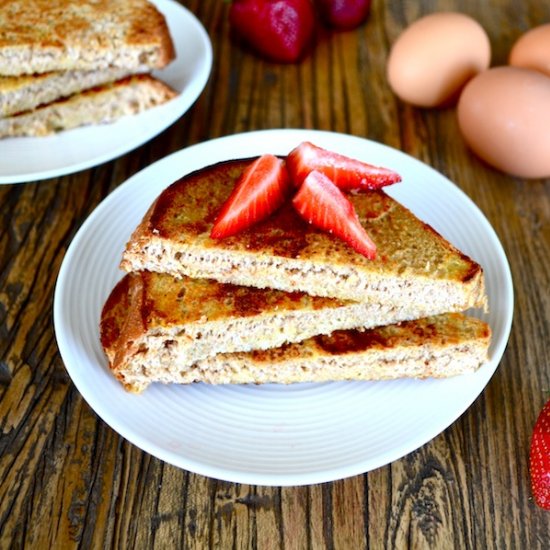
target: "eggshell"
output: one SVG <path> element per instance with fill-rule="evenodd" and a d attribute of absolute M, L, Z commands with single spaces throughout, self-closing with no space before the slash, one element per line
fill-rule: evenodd
<path fill-rule="evenodd" d="M 437 107 L 454 103 L 460 91 L 469 79 L 487 68 L 490 63 L 491 51 L 489 38 L 480 24 L 467 15 L 454 12 L 438 12 L 426 16 L 414 22 L 401 34 L 391 48 L 387 64 L 387 76 L 390 87 L 403 101 L 422 107 Z"/>
<path fill-rule="evenodd" d="M 467 84 L 460 97 L 457 109 L 459 128 L 466 142 L 475 153 L 489 164 L 506 173 L 525 178 L 540 178 L 550 176 L 550 78 L 538 72 L 516 67 L 497 67 L 486 71 L 478 75 Z"/>
<path fill-rule="evenodd" d="M 516 41 L 511 50 L 509 58 L 510 65 L 540 71 L 550 76 L 550 23 L 533 28 L 524 34 Z"/>

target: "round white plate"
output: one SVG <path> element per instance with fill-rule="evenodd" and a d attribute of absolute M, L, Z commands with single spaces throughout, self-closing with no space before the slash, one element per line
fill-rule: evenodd
<path fill-rule="evenodd" d="M 172 36 L 177 56 L 168 67 L 152 73 L 180 93 L 177 97 L 165 104 L 134 116 L 125 117 L 112 124 L 83 127 L 46 137 L 31 137 L 0 139 L 0 184 L 21 183 L 56 177 L 89 168 L 108 161 L 136 148 L 154 137 L 176 121 L 191 107 L 206 85 L 212 67 L 212 46 L 205 29 L 191 12 L 172 0 L 152 0 L 158 9 L 164 14 Z"/>
<path fill-rule="evenodd" d="M 84 223 L 65 256 L 56 287 L 54 309 L 55 328 L 60 352 L 70 376 L 87 402 L 107 424 L 138 447 L 165 461 L 191 471 L 223 480 L 262 485 L 296 485 L 324 482 L 362 473 L 389 463 L 418 448 L 450 425 L 479 395 L 497 367 L 507 343 L 513 312 L 513 291 L 508 263 L 498 238 L 483 214 L 462 191 L 439 173 L 403 153 L 365 139 L 333 133 L 302 130 L 268 130 L 225 137 L 186 148 L 146 168 L 112 192 Z M 122 273 L 118 267 L 124 245 L 154 199 L 166 186 L 190 171 L 218 161 L 264 153 L 285 154 L 303 140 L 400 172 L 404 182 L 387 188 L 390 193 L 485 267 L 490 313 L 478 315 L 487 319 L 494 331 L 489 360 L 477 373 L 446 380 L 410 380 L 261 386 L 153 385 L 140 395 L 127 394 L 110 373 L 100 344 L 98 327 L 102 305 Z"/>

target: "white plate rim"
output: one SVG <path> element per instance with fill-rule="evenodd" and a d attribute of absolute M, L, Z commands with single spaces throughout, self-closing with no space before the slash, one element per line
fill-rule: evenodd
<path fill-rule="evenodd" d="M 178 57 L 165 69 L 153 71 L 153 75 L 163 80 L 179 92 L 178 96 L 166 104 L 131 117 L 125 117 L 111 124 L 78 128 L 47 137 L 0 138 L 0 156 L 18 155 L 28 163 L 22 163 L 26 168 L 31 157 L 36 156 L 42 147 L 47 147 L 48 154 L 62 156 L 64 148 L 68 142 L 81 141 L 84 145 L 88 139 L 95 143 L 101 140 L 101 136 L 118 132 L 121 136 L 116 147 L 87 157 L 84 152 L 78 160 L 48 168 L 30 170 L 23 168 L 19 170 L 3 171 L 0 164 L 0 185 L 5 185 L 34 182 L 70 174 L 103 164 L 139 147 L 165 130 L 185 114 L 196 101 L 204 89 L 209 78 L 213 61 L 212 43 L 202 24 L 189 9 L 173 0 L 151 0 L 165 16 L 173 38 Z M 186 39 L 191 38 L 200 55 L 189 60 L 182 45 L 181 38 L 173 28 L 182 23 L 187 27 Z M 190 79 L 181 86 L 173 79 L 165 75 L 181 71 L 185 65 L 190 73 Z M 147 116 L 150 129 L 135 132 L 134 127 L 128 124 L 129 118 L 142 119 Z M 162 112 L 162 117 L 152 115 L 151 111 Z"/>
<path fill-rule="evenodd" d="M 54 300 L 54 324 L 60 353 L 71 378 L 82 395 L 99 416 L 116 431 L 129 441 L 150 454 L 174 465 L 196 473 L 227 481 L 272 486 L 306 485 L 336 480 L 367 472 L 397 460 L 422 446 L 446 429 L 464 413 L 483 390 L 495 371 L 505 350 L 511 328 L 513 312 L 513 289 L 510 269 L 503 248 L 493 228 L 480 210 L 463 191 L 448 179 L 420 161 L 392 148 L 359 137 L 316 130 L 290 129 L 271 129 L 232 135 L 197 144 L 172 154 L 151 165 L 129 179 L 115 190 L 97 207 L 80 228 L 68 249 L 59 273 Z M 217 161 L 234 157 L 234 150 L 242 149 L 243 144 L 254 142 L 254 147 L 284 139 L 293 144 L 306 139 L 320 143 L 333 139 L 356 140 L 373 145 L 379 150 L 395 154 L 421 166 L 423 170 L 434 173 L 450 193 L 465 204 L 482 224 L 500 270 L 502 299 L 504 307 L 498 339 L 493 341 L 490 361 L 475 374 L 477 388 L 452 413 L 398 448 L 389 449 L 382 454 L 326 471 L 276 473 L 232 470 L 201 462 L 164 448 L 129 430 L 122 419 L 109 416 L 91 389 L 83 384 L 75 370 L 69 344 L 62 328 L 67 321 L 64 317 L 65 300 L 64 289 L 74 270 L 71 258 L 92 227 L 97 216 L 105 209 L 131 191 L 134 185 L 140 185 L 140 179 L 149 177 L 165 165 L 176 162 L 180 158 L 198 158 L 200 152 L 206 149 L 219 151 Z M 164 181 L 162 187 L 169 185 L 173 181 Z M 250 156 L 247 151 L 240 156 Z"/>

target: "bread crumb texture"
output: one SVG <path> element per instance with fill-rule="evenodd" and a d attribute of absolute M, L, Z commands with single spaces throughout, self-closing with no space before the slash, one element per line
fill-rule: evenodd
<path fill-rule="evenodd" d="M 98 69 L 113 66 L 130 68 L 145 65 L 151 68 L 163 68 L 174 56 L 174 49 L 165 19 L 152 3 L 142 0 L 0 0 L 0 74 L 13 75 L 41 73 L 53 70 Z"/>

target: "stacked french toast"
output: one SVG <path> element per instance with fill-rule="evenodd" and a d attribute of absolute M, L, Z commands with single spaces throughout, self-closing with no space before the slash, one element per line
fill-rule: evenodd
<path fill-rule="evenodd" d="M 176 54 L 167 23 L 162 13 L 149 0 L 112 0 L 106 3 L 89 0 L 59 0 L 48 2 L 41 0 L 6 0 L 0 4 L 0 137 L 45 136 L 61 131 L 87 125 L 110 123 L 124 116 L 135 114 L 168 101 L 176 96 L 177 92 L 151 74 L 153 70 L 164 68 L 175 58 Z"/>
<path fill-rule="evenodd" d="M 483 269 L 385 192 L 385 186 L 400 183 L 401 177 L 390 169 L 374 166 L 304 141 L 282 158 L 269 154 L 219 163 L 191 173 L 167 187 L 156 199 L 127 243 L 120 266 L 126 273 L 112 291 L 101 311 L 101 341 L 112 372 L 128 391 L 141 392 L 151 383 L 288 383 L 351 380 L 383 380 L 407 377 L 447 377 L 477 370 L 487 359 L 491 333 L 487 323 L 463 313 L 470 308 L 487 308 Z"/>

